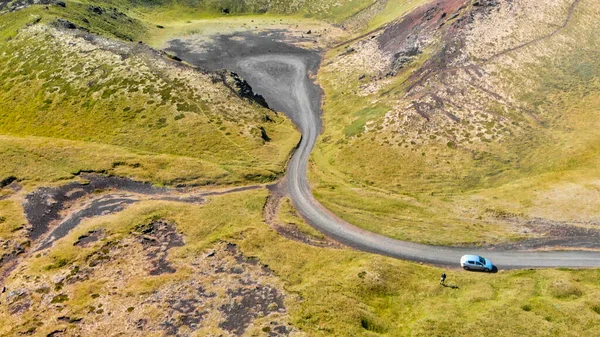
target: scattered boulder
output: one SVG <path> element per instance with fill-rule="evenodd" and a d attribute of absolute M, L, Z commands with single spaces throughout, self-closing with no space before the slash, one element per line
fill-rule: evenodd
<path fill-rule="evenodd" d="M 87 10 L 95 14 L 100 15 L 104 14 L 105 12 L 104 8 L 97 6 L 89 5 Z"/>
<path fill-rule="evenodd" d="M 73 29 L 77 29 L 77 26 L 73 23 L 67 20 L 63 19 L 57 19 L 55 22 L 55 26 L 60 27 L 58 28 Z"/>
<path fill-rule="evenodd" d="M 247 81 L 240 77 L 237 73 L 233 72 L 220 72 L 222 82 L 228 87 L 232 90 L 236 92 L 237 95 L 241 97 L 257 103 L 265 108 L 269 108 L 268 104 L 263 96 L 259 94 L 254 93 L 252 88 Z"/>
<path fill-rule="evenodd" d="M 10 176 L 6 178 L 5 178 L 0 181 L 0 188 L 6 187 L 7 186 L 16 181 L 17 181 L 17 178 L 14 176 Z"/>

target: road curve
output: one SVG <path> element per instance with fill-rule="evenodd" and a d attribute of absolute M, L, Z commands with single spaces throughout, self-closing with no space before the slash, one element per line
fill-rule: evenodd
<path fill-rule="evenodd" d="M 600 252 L 586 251 L 554 251 L 550 252 L 485 250 L 481 249 L 436 246 L 413 243 L 393 239 L 361 229 L 339 218 L 326 209 L 313 197 L 307 177 L 307 169 L 309 157 L 321 129 L 321 121 L 319 111 L 315 111 L 314 105 L 309 94 L 307 68 L 302 58 L 287 54 L 274 55 L 270 54 L 244 58 L 236 64 L 245 74 L 250 84 L 261 88 L 261 94 L 268 98 L 287 101 L 285 109 L 297 125 L 302 135 L 301 141 L 289 164 L 286 176 L 289 195 L 300 214 L 314 227 L 333 239 L 359 250 L 407 260 L 443 265 L 457 266 L 461 255 L 468 254 L 478 254 L 490 258 L 499 269 L 508 269 L 538 267 L 600 267 Z M 273 69 L 287 69 L 287 71 L 274 71 Z"/>

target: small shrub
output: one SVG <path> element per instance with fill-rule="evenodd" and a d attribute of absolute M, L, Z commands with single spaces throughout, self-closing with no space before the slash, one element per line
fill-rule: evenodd
<path fill-rule="evenodd" d="M 65 294 L 58 294 L 60 295 L 56 295 L 51 301 L 52 304 L 58 303 L 62 303 L 68 300 L 68 296 Z"/>

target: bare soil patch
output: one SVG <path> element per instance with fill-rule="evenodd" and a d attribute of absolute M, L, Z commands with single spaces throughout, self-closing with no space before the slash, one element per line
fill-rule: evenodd
<path fill-rule="evenodd" d="M 176 224 L 159 220 L 138 227 L 124 238 L 115 241 L 108 232 L 101 241 L 90 242 L 87 247 L 81 247 L 81 239 L 76 241 L 82 249 L 96 248 L 90 253 L 68 266 L 53 269 L 40 277 L 31 277 L 23 271 L 8 283 L 5 299 L 0 294 L 0 313 L 10 315 L 15 321 L 13 333 L 47 334 L 59 330 L 68 335 L 83 335 L 121 334 L 132 336 L 145 336 L 151 334 L 175 336 L 187 336 L 193 333 L 203 335 L 214 333 L 224 336 L 256 335 L 276 336 L 301 335 L 289 322 L 282 285 L 270 269 L 256 258 L 245 256 L 234 243 L 221 242 L 196 257 L 184 261 L 166 258 L 171 247 L 180 247 L 185 241 L 177 231 Z M 175 271 L 181 276 L 158 284 L 150 290 L 145 286 L 139 287 L 135 284 L 147 284 Z"/>

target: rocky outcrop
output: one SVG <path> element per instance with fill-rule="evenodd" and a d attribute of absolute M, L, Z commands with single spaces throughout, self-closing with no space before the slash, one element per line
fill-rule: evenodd
<path fill-rule="evenodd" d="M 239 96 L 239 97 L 247 99 L 252 102 L 254 102 L 264 107 L 269 109 L 268 104 L 263 96 L 254 92 L 252 88 L 248 82 L 235 72 L 229 72 L 224 70 L 216 72 L 216 74 L 225 85 Z"/>

